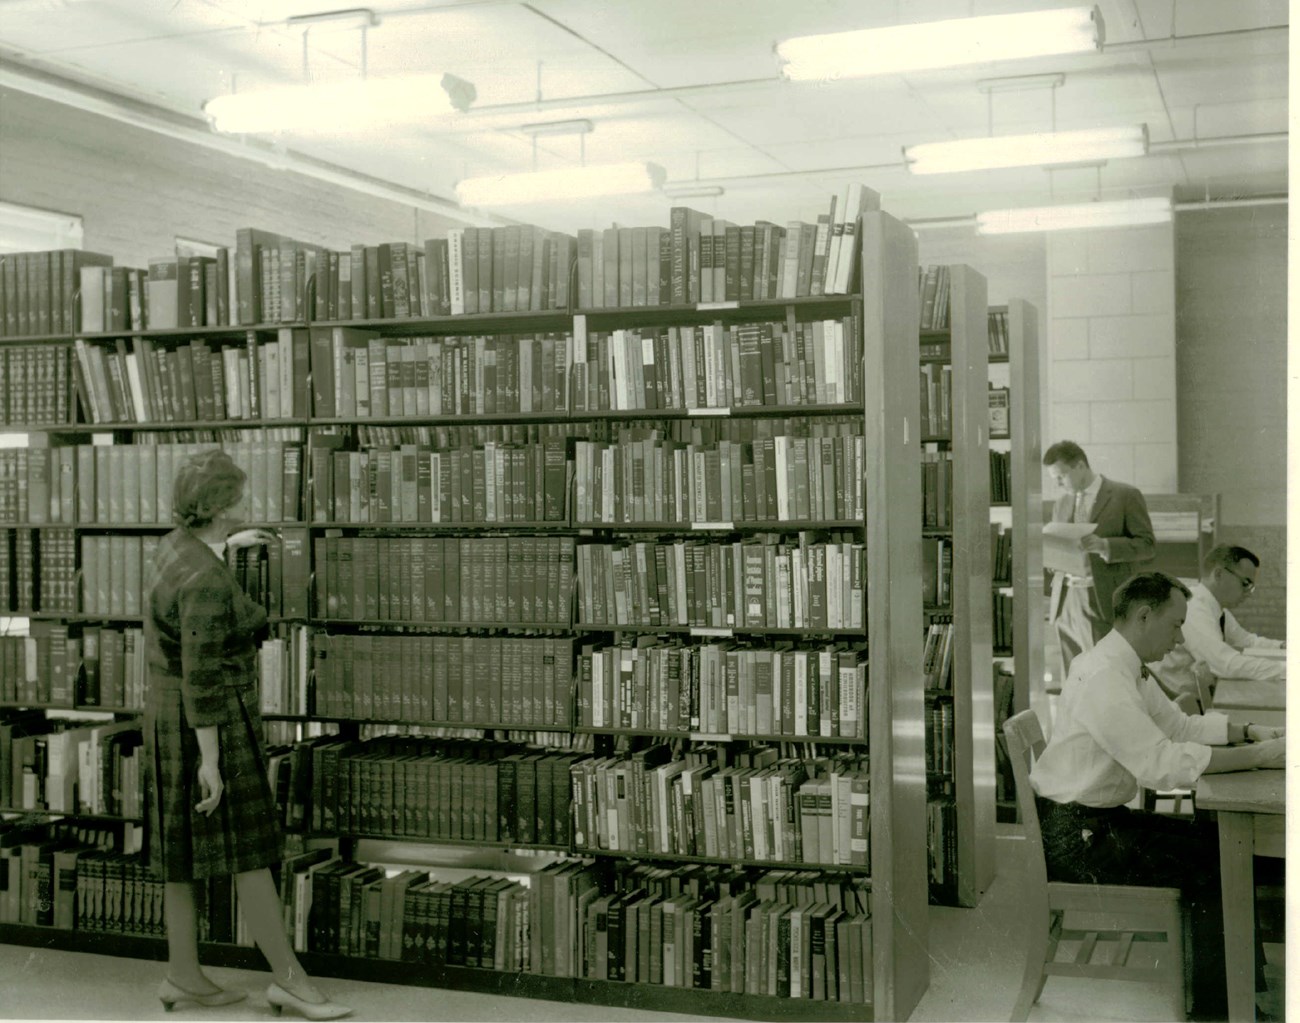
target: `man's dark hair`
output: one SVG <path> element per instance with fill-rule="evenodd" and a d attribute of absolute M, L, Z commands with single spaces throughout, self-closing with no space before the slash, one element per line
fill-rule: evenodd
<path fill-rule="evenodd" d="M 1051 445 L 1043 455 L 1042 465 L 1049 466 L 1062 462 L 1068 465 L 1089 464 L 1087 456 L 1083 449 L 1075 442 L 1068 440 L 1062 440 Z"/>
<path fill-rule="evenodd" d="M 1235 545 L 1220 544 L 1213 548 L 1206 556 L 1202 565 L 1202 574 L 1207 575 L 1215 568 L 1235 569 L 1238 563 L 1243 560 L 1251 562 L 1257 569 L 1260 565 L 1260 560 L 1253 552 L 1243 547 Z"/>
<path fill-rule="evenodd" d="M 1113 611 L 1116 622 L 1127 619 L 1141 606 L 1148 606 L 1154 611 L 1163 607 L 1171 598 L 1175 589 L 1187 599 L 1192 593 L 1180 580 L 1161 572 L 1145 572 L 1131 577 L 1116 589 L 1113 596 Z"/>

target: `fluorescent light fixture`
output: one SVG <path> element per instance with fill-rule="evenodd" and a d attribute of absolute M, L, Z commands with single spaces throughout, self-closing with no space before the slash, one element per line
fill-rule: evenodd
<path fill-rule="evenodd" d="M 661 188 L 666 176 L 664 168 L 652 163 L 630 162 L 626 163 L 572 167 L 527 173 L 471 178 L 460 181 L 455 188 L 458 200 L 466 207 L 487 207 L 555 200 L 566 200 L 652 192 Z"/>
<path fill-rule="evenodd" d="M 670 184 L 664 186 L 663 192 L 670 198 L 676 199 L 711 198 L 721 197 L 725 192 L 724 187 L 719 185 L 698 185 L 684 184 L 674 185 Z"/>
<path fill-rule="evenodd" d="M 1104 27 L 1100 12 L 1094 5 L 1060 9 L 929 22 L 793 38 L 775 45 L 783 76 L 792 80 L 823 80 L 988 63 L 1040 56 L 1099 51 L 1104 41 Z"/>
<path fill-rule="evenodd" d="M 997 210 L 976 214 L 976 233 L 983 235 L 1036 232 L 1057 230 L 1126 227 L 1170 222 L 1172 218 L 1172 205 L 1169 197 L 1154 197 L 1129 200 L 1103 201 L 1084 204 Z"/>
<path fill-rule="evenodd" d="M 211 99 L 202 107 L 217 132 L 251 134 L 282 131 L 303 132 L 337 131 L 342 127 L 367 126 L 424 120 L 436 115 L 466 110 L 477 94 L 472 84 L 451 74 L 433 74 L 388 78 L 352 78 L 339 81 L 276 87 L 232 94 Z"/>
<path fill-rule="evenodd" d="M 582 118 L 545 122 L 532 123 L 521 125 L 519 131 L 524 134 L 534 137 L 573 135 L 584 135 L 590 133 L 594 130 L 594 123 L 589 119 Z"/>
<path fill-rule="evenodd" d="M 1049 132 L 1010 136 L 973 138 L 904 147 L 903 154 L 909 171 L 914 174 L 935 174 L 1025 166 L 1054 166 L 1085 163 L 1108 159 L 1144 156 L 1148 151 L 1148 136 L 1146 124 L 1132 126 L 1060 132 Z"/>

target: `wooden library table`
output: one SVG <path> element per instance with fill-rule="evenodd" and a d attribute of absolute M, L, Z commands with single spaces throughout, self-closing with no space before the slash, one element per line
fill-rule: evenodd
<path fill-rule="evenodd" d="M 1254 879 L 1252 855 L 1285 857 L 1285 801 L 1286 773 L 1283 769 L 1203 775 L 1197 783 L 1195 793 L 1197 810 L 1216 810 L 1219 831 L 1229 1018 L 1232 1023 L 1255 1020 L 1254 905 Z"/>
<path fill-rule="evenodd" d="M 1286 715 L 1286 680 L 1222 679 L 1215 690 L 1212 709 L 1226 713 L 1232 723 L 1238 724 L 1248 722 L 1271 726 L 1284 726 Z"/>

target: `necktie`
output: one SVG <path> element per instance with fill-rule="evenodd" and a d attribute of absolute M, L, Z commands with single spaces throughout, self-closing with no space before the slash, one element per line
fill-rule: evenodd
<path fill-rule="evenodd" d="M 1085 492 L 1080 492 L 1075 495 L 1072 522 L 1083 522 L 1087 520 L 1084 514 L 1084 505 L 1086 497 Z"/>
<path fill-rule="evenodd" d="M 1149 670 L 1145 664 L 1140 666 L 1140 678 L 1144 680 L 1150 678 L 1151 674 Z"/>
<path fill-rule="evenodd" d="M 1218 623 L 1221 636 L 1226 636 L 1226 612 L 1221 612 L 1221 613 L 1218 619 Z"/>

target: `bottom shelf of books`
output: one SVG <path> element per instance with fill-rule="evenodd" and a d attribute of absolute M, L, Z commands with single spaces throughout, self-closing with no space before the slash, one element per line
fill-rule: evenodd
<path fill-rule="evenodd" d="M 866 773 L 862 755 L 812 743 L 745 743 L 739 756 L 710 743 L 654 742 L 634 749 L 622 738 L 549 732 L 566 749 L 458 736 L 325 734 L 270 750 L 271 770 L 286 829 L 286 858 L 276 870 L 286 926 L 309 971 L 324 975 L 541 998 L 752 1018 L 870 1019 L 874 981 L 869 863 L 851 811 L 864 805 Z M 145 958 L 164 959 L 163 885 L 147 871 L 139 825 L 49 809 L 66 795 L 51 783 L 49 762 L 38 757 L 21 760 L 15 809 L 0 811 L 0 942 Z M 265 969 L 248 939 L 230 877 L 200 884 L 200 935 L 205 963 Z M 594 764 L 601 764 L 611 786 L 584 810 Z M 41 732 L 24 716 L 34 747 L 43 751 L 61 731 Z M 66 794 L 75 809 L 90 775 L 74 774 Z M 600 744 L 608 753 L 597 757 L 573 744 Z"/>

